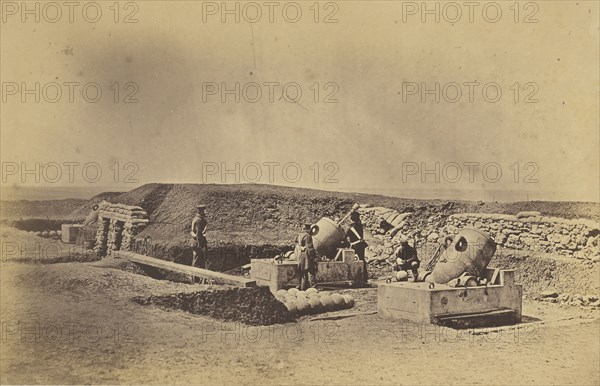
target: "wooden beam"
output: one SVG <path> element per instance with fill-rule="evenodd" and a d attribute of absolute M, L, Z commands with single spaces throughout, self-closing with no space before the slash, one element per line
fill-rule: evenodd
<path fill-rule="evenodd" d="M 489 283 L 491 285 L 495 285 L 499 275 L 500 271 L 500 269 L 499 268 L 495 268 Z"/>
<path fill-rule="evenodd" d="M 450 314 L 434 315 L 433 320 L 435 324 L 459 329 L 464 328 L 495 327 L 495 326 L 515 324 L 519 322 L 516 311 L 511 309 L 499 309 L 487 311 L 456 314 Z"/>
<path fill-rule="evenodd" d="M 127 251 L 119 251 L 121 250 L 112 252 L 116 258 L 125 258 L 138 264 L 145 265 L 198 277 L 210 279 L 220 284 L 228 284 L 243 287 L 252 287 L 256 286 L 256 280 L 247 279 L 237 276 L 225 274 L 223 273 L 195 267 L 179 264 L 172 262 Z"/>
<path fill-rule="evenodd" d="M 377 311 L 369 311 L 365 312 L 345 313 L 336 314 L 338 315 L 333 315 L 317 317 L 310 319 L 310 321 L 329 320 L 336 320 L 350 317 L 359 316 L 364 316 L 376 314 L 379 312 Z"/>

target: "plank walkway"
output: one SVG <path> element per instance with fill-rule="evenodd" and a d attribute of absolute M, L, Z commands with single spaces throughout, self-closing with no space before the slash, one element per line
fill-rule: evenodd
<path fill-rule="evenodd" d="M 113 255 L 117 258 L 124 258 L 136 263 L 139 264 L 167 270 L 185 274 L 192 276 L 200 277 L 212 280 L 217 283 L 222 284 L 228 284 L 243 287 L 252 287 L 256 286 L 256 281 L 254 280 L 200 268 L 179 264 L 172 262 L 127 251 L 113 251 Z"/>

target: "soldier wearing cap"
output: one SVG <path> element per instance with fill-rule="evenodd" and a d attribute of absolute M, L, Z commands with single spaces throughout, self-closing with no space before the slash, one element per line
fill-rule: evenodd
<path fill-rule="evenodd" d="M 411 271 L 413 276 L 413 280 L 416 281 L 418 280 L 418 269 L 420 266 L 420 261 L 417 256 L 417 252 L 415 248 L 411 247 L 408 242 L 408 238 L 404 236 L 401 240 L 401 244 L 395 252 L 396 260 L 395 271 Z"/>
<path fill-rule="evenodd" d="M 368 281 L 368 277 L 367 266 L 365 256 L 365 251 L 368 245 L 364 239 L 364 231 L 363 226 L 360 219 L 360 215 L 357 211 L 353 211 L 350 216 L 352 222 L 345 235 L 346 240 L 354 251 L 359 260 L 363 261 L 363 279 L 366 284 Z"/>
<path fill-rule="evenodd" d="M 317 264 L 317 259 L 316 252 L 314 248 L 312 236 L 310 231 L 311 227 L 311 223 L 306 223 L 304 226 L 304 230 L 299 235 L 297 239 L 297 247 L 299 252 L 298 261 L 298 267 L 301 277 L 301 290 L 305 290 L 309 287 L 315 287 Z"/>
<path fill-rule="evenodd" d="M 206 258 L 208 249 L 206 236 L 205 236 L 207 228 L 207 222 L 205 213 L 206 205 L 198 205 L 196 214 L 192 221 L 191 230 L 190 234 L 193 240 L 193 255 L 192 266 L 197 266 L 201 268 L 205 268 L 206 262 Z"/>

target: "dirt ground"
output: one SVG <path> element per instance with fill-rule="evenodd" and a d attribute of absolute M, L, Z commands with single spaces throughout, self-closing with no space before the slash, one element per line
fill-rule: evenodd
<path fill-rule="evenodd" d="M 2 329 L 0 356 L 0 383 L 7 384 L 135 383 L 254 384 L 584 384 L 600 384 L 600 315 L 597 309 L 581 308 L 524 300 L 524 324 L 502 329 L 455 330 L 441 327 L 386 320 L 373 313 L 376 309 L 377 288 L 347 289 L 357 300 L 355 307 L 348 310 L 303 317 L 294 323 L 258 327 L 217 320 L 184 312 L 140 305 L 132 301 L 132 297 L 193 291 L 208 287 L 157 280 L 124 270 L 123 261 L 108 258 L 100 261 L 41 264 L 48 256 L 41 256 L 35 265 L 15 261 L 14 254 L 4 254 L 0 266 L 0 306 Z M 24 241 L 31 236 L 19 233 Z"/>

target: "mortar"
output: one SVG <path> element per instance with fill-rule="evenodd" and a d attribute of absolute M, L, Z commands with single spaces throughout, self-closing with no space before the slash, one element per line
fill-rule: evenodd
<path fill-rule="evenodd" d="M 452 287 L 447 285 L 422 282 L 399 282 L 378 284 L 378 314 L 382 317 L 419 323 L 445 324 L 456 323 L 468 326 L 481 325 L 509 324 L 521 321 L 522 309 L 522 285 L 514 282 L 514 270 L 502 270 L 489 268 L 483 273 L 490 283 L 486 286 L 466 287 Z"/>

